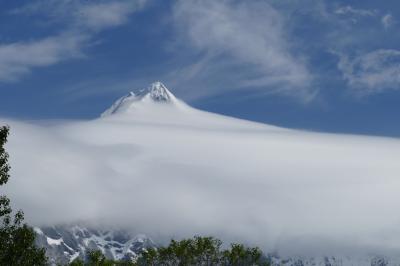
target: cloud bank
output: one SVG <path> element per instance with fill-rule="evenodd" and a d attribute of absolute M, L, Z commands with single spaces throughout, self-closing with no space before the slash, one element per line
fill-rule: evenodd
<path fill-rule="evenodd" d="M 12 177 L 5 188 L 15 205 L 24 210 L 29 221 L 38 225 L 90 221 L 104 225 L 125 227 L 147 234 L 157 240 L 192 236 L 196 234 L 213 235 L 227 241 L 240 241 L 253 245 L 258 245 L 267 251 L 277 251 L 282 254 L 325 255 L 383 254 L 394 255 L 400 247 L 398 175 L 399 171 L 400 141 L 396 139 L 312 133 L 284 129 L 211 114 L 187 108 L 165 107 L 156 108 L 134 108 L 130 114 L 89 121 L 26 123 L 2 119 L 2 123 L 11 124 L 11 135 L 7 150 L 11 153 Z"/>

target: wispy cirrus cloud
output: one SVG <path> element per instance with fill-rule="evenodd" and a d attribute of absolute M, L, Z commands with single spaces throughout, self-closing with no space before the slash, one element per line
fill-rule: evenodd
<path fill-rule="evenodd" d="M 29 15 L 34 16 L 41 15 L 52 21 L 64 22 L 67 26 L 82 30 L 100 30 L 121 25 L 128 22 L 129 16 L 134 12 L 144 7 L 148 0 L 119 1 L 121 0 L 101 1 L 65 0 L 42 0 L 30 3 L 16 9 L 10 11 L 11 14 L 20 15 Z"/>
<path fill-rule="evenodd" d="M 120 1 L 113 1 L 89 2 L 76 0 L 68 1 L 60 1 L 48 0 L 46 1 L 39 1 L 31 3 L 9 12 L 12 15 L 20 16 L 27 15 L 41 15 L 47 19 L 55 21 L 62 22 L 63 26 L 59 33 L 54 35 L 39 39 L 26 41 L 23 40 L 9 43 L 0 43 L 0 82 L 17 81 L 35 68 L 53 65 L 68 60 L 84 56 L 84 48 L 88 46 L 97 32 L 124 24 L 128 21 L 130 15 L 144 6 L 146 0 L 128 1 L 124 2 Z"/>
<path fill-rule="evenodd" d="M 82 57 L 83 55 L 81 50 L 87 40 L 88 36 L 75 34 L 62 34 L 58 36 L 45 38 L 40 40 L 27 42 L 19 42 L 7 44 L 0 44 L 0 81 L 16 81 L 25 74 L 29 73 L 32 68 L 49 66 L 69 59 Z"/>
<path fill-rule="evenodd" d="M 342 73 L 344 78 L 352 89 L 355 89 L 363 95 L 377 93 L 386 90 L 396 90 L 400 89 L 400 51 L 391 49 L 381 49 L 356 56 L 352 58 L 343 54 L 339 54 L 339 59 L 338 68 Z"/>
<path fill-rule="evenodd" d="M 195 63 L 185 67 L 177 74 L 181 76 L 199 77 L 204 76 L 205 80 L 214 79 L 214 84 L 220 84 L 222 80 L 229 80 L 232 82 L 224 82 L 224 86 L 231 88 L 236 87 L 247 87 L 260 88 L 265 91 L 301 95 L 308 95 L 308 90 L 312 81 L 312 76 L 308 69 L 306 60 L 293 52 L 289 37 L 286 33 L 284 17 L 276 9 L 266 2 L 204 1 L 189 0 L 191 1 L 177 1 L 173 10 L 173 17 L 182 41 L 189 44 L 191 49 L 203 56 Z M 221 86 L 217 89 L 221 91 Z"/>
<path fill-rule="evenodd" d="M 124 24 L 128 21 L 129 17 L 133 12 L 144 6 L 145 0 L 141 0 L 139 1 L 111 2 L 107 2 L 92 4 L 85 4 L 75 11 L 74 18 L 79 26 L 83 26 L 89 29 L 96 30 L 101 30 L 112 27 L 118 26 Z"/>
<path fill-rule="evenodd" d="M 376 10 L 362 9 L 358 9 L 353 7 L 349 5 L 345 6 L 342 6 L 335 10 L 335 13 L 341 15 L 351 15 L 364 16 L 368 16 L 373 17 L 377 15 L 377 11 Z"/>

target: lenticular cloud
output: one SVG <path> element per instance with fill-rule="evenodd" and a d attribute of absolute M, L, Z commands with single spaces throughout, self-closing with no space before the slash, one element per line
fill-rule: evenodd
<path fill-rule="evenodd" d="M 269 251 L 278 250 L 283 253 L 363 252 L 390 254 L 400 248 L 400 216 L 398 209 L 400 202 L 400 163 L 400 143 L 397 139 L 314 133 L 280 128 L 222 116 L 194 109 L 177 99 L 160 83 L 155 83 L 148 90 L 131 94 L 117 101 L 101 118 L 88 121 L 60 122 L 41 124 L 1 119 L 11 126 L 11 134 L 7 148 L 11 157 L 12 175 L 9 183 L 4 187 L 16 206 L 24 210 L 29 222 L 39 226 L 82 221 L 127 228 L 159 238 L 188 237 L 196 234 L 213 235 L 228 241 L 240 241 L 261 247 Z"/>

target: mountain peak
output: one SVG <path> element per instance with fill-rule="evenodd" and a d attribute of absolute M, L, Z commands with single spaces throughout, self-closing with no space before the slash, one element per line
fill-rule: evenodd
<path fill-rule="evenodd" d="M 125 111 L 132 109 L 141 105 L 154 104 L 168 104 L 172 105 L 178 103 L 178 101 L 174 95 L 170 92 L 162 82 L 156 81 L 151 84 L 148 88 L 140 90 L 136 92 L 130 92 L 126 95 L 117 100 L 111 107 L 104 112 L 101 116 L 102 117 Z"/>
<path fill-rule="evenodd" d="M 158 81 L 153 83 L 152 83 L 148 89 L 148 93 L 150 96 L 154 101 L 167 102 L 171 101 L 172 96 L 173 96 L 171 92 L 166 88 L 164 84 Z"/>

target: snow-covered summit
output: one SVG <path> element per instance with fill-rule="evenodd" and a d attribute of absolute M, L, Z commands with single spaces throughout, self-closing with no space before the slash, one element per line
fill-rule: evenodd
<path fill-rule="evenodd" d="M 136 92 L 131 92 L 117 100 L 111 107 L 101 114 L 101 118 L 102 117 L 108 116 L 113 114 L 122 113 L 129 111 L 133 109 L 140 108 L 140 106 L 155 105 L 153 104 L 162 105 L 182 105 L 178 99 L 169 91 L 163 83 L 158 81 L 151 84 L 148 88 L 140 90 Z"/>
<path fill-rule="evenodd" d="M 132 123 L 142 123 L 158 125 L 169 125 L 176 128 L 178 125 L 187 128 L 205 128 L 203 129 L 216 128 L 247 128 L 250 122 L 254 128 L 275 130 L 277 127 L 237 119 L 203 111 L 190 106 L 183 101 L 177 98 L 167 89 L 165 85 L 160 82 L 154 82 L 148 88 L 129 93 L 115 101 L 114 104 L 101 114 L 102 120 L 122 121 Z"/>
<path fill-rule="evenodd" d="M 174 95 L 166 88 L 164 84 L 158 81 L 153 83 L 152 83 L 148 89 L 146 90 L 142 90 L 146 93 L 144 93 L 144 97 L 148 97 L 154 101 L 157 102 L 174 102 L 176 99 Z"/>

